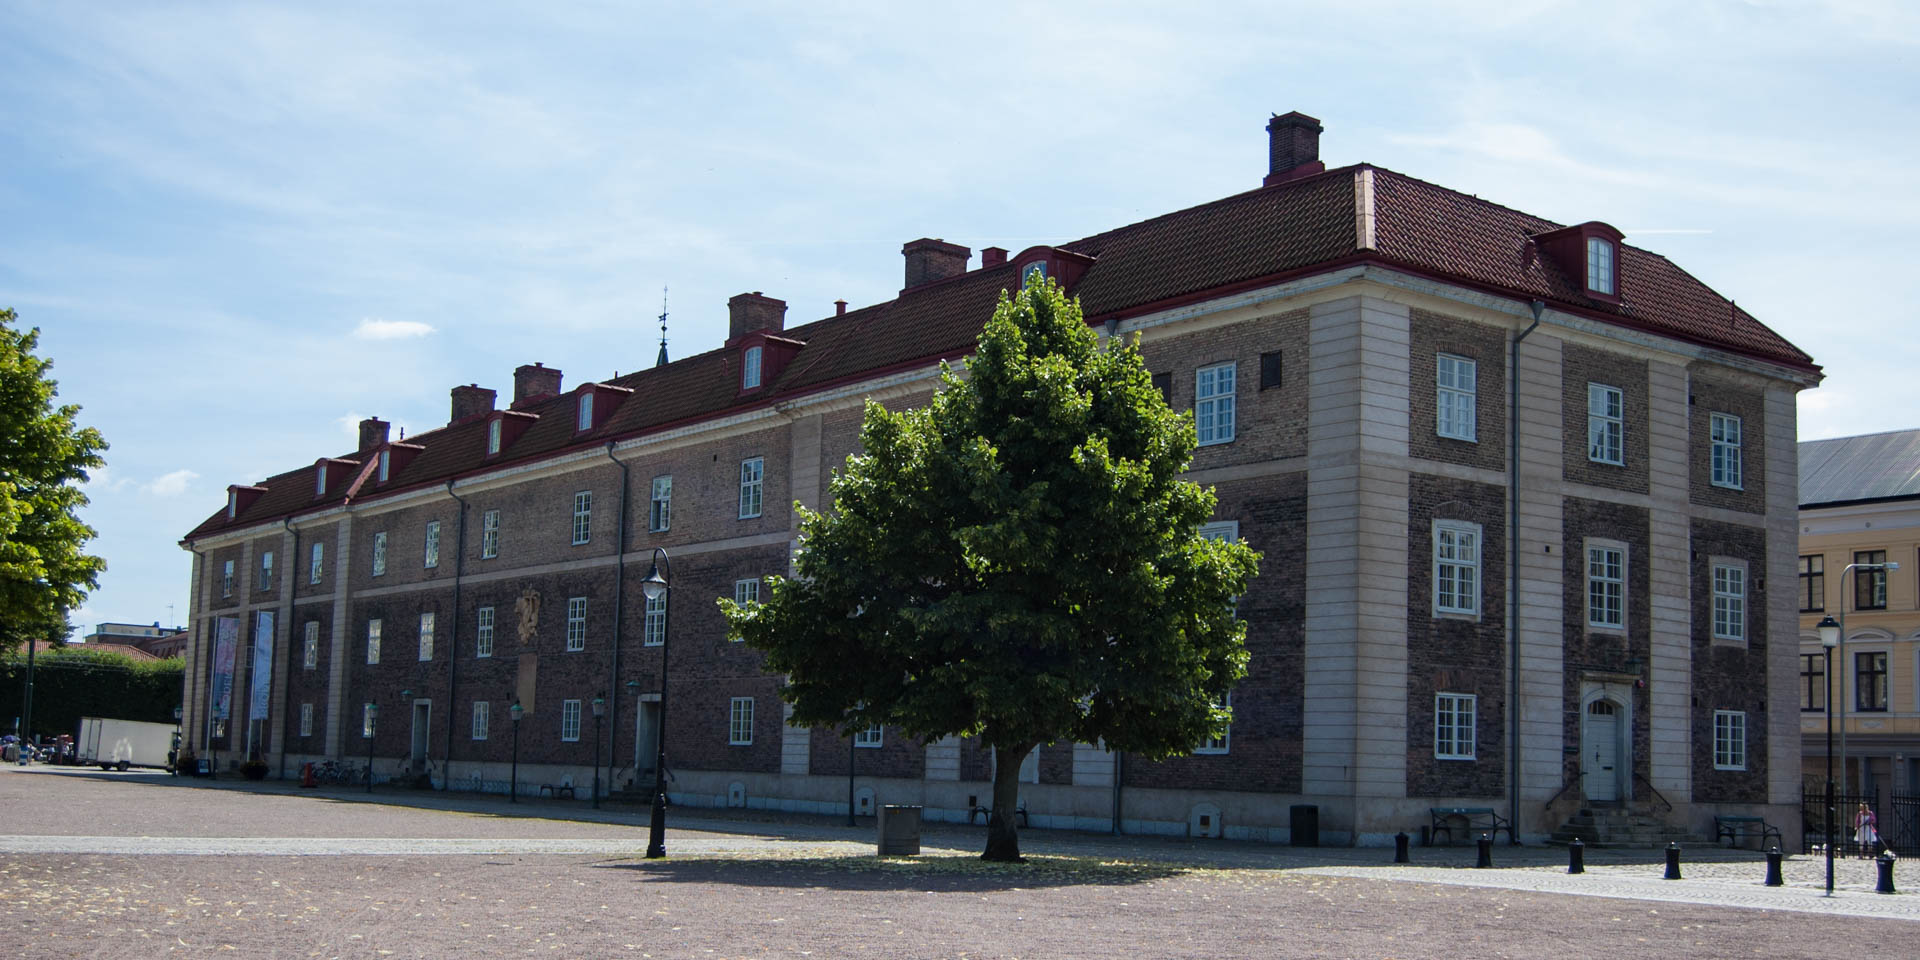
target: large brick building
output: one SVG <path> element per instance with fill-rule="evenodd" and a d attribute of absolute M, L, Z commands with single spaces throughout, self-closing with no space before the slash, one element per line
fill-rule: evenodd
<path fill-rule="evenodd" d="M 1220 494 L 1214 533 L 1248 539 L 1266 558 L 1239 611 L 1249 624 L 1250 673 L 1232 695 L 1232 731 L 1183 758 L 1153 764 L 1070 742 L 1043 746 L 1022 773 L 1033 824 L 1287 839 L 1292 805 L 1315 804 L 1326 839 L 1370 843 L 1425 822 L 1429 806 L 1495 807 L 1538 837 L 1586 802 L 1634 804 L 1696 830 L 1717 810 L 1763 811 L 1787 825 L 1799 785 L 1796 642 L 1796 613 L 1786 590 L 1795 565 L 1795 393 L 1820 377 L 1809 357 L 1664 258 L 1633 247 L 1605 222 L 1554 223 L 1368 164 L 1325 170 L 1315 119 L 1290 113 L 1269 122 L 1269 165 L 1260 188 L 1058 246 L 971 251 L 933 239 L 905 244 L 904 287 L 896 299 L 788 327 L 784 302 L 755 292 L 732 299 L 730 337 L 718 350 L 567 390 L 557 369 L 521 366 L 508 405 L 478 386 L 453 387 L 448 424 L 395 443 L 380 420 L 366 421 L 357 448 L 245 486 L 183 541 L 194 554 L 188 724 L 204 753 L 262 752 L 284 772 L 306 759 L 374 754 L 383 776 L 405 765 L 455 789 L 505 789 L 514 701 L 528 711 L 518 733 L 522 784 L 591 779 L 594 697 L 605 697 L 611 783 L 649 777 L 666 624 L 635 587 L 657 546 L 670 552 L 673 584 L 668 750 L 675 802 L 843 811 L 851 755 L 862 801 L 924 803 L 930 817 L 960 819 L 987 792 L 992 756 L 968 741 L 908 742 L 891 729 L 857 737 L 784 725 L 778 687 L 754 651 L 726 641 L 714 597 L 754 595 L 759 577 L 787 570 L 797 531 L 792 501 L 819 507 L 831 471 L 855 450 L 862 401 L 917 405 L 934 389 L 937 361 L 965 357 L 999 294 L 1036 269 L 1066 285 L 1104 336 L 1139 336 L 1156 380 L 1176 408 L 1196 411 L 1202 438 L 1190 476 Z M 368 742 L 367 704 L 383 709 Z"/>

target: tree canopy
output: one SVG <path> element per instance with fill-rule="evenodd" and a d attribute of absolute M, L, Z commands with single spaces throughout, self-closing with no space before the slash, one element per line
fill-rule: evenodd
<path fill-rule="evenodd" d="M 77 511 L 89 501 L 80 487 L 88 478 L 87 471 L 105 465 L 100 453 L 108 446 L 97 430 L 77 426 L 78 405 L 54 405 L 58 384 L 47 376 L 53 361 L 36 356 L 39 329 L 17 330 L 14 310 L 0 310 L 0 649 L 10 648 L 26 638 L 62 639 L 66 629 L 65 611 L 75 608 L 96 585 L 105 561 L 82 550 L 96 532 L 77 518 Z"/>
<path fill-rule="evenodd" d="M 1245 672 L 1244 628 L 1232 606 L 1256 572 L 1258 555 L 1246 546 L 1200 536 L 1217 502 L 1212 492 L 1182 478 L 1197 444 L 1192 415 L 1172 412 L 1152 384 L 1135 340 L 1102 348 L 1077 304 L 1049 279 L 1002 297 L 963 373 L 943 366 L 941 389 L 925 407 L 897 412 L 867 403 L 859 453 L 835 474 L 827 512 L 802 511 L 801 546 L 794 579 L 773 579 L 765 604 L 722 603 L 732 635 L 765 652 L 768 669 L 788 675 L 782 695 L 794 706 L 793 723 L 854 730 L 887 723 L 916 738 L 976 737 L 995 751 L 996 770 L 986 859 L 1020 860 L 1014 823 L 1020 763 L 1039 743 L 1090 742 L 1156 759 L 1188 752 L 1227 725 L 1226 693 Z"/>

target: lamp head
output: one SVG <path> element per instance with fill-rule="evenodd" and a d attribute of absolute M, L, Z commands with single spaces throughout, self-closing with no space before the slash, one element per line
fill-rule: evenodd
<path fill-rule="evenodd" d="M 1840 626 L 1830 613 L 1816 626 L 1823 648 L 1832 649 L 1838 645 L 1840 633 Z"/>
<path fill-rule="evenodd" d="M 606 706 L 606 702 L 603 696 L 596 696 L 591 702 L 593 715 L 597 718 L 604 716 Z"/>
<path fill-rule="evenodd" d="M 368 703 L 366 709 L 367 715 L 369 719 L 377 719 L 380 709 L 377 703 Z"/>
<path fill-rule="evenodd" d="M 641 582 L 641 587 L 644 594 L 649 600 L 658 600 L 665 595 L 670 586 L 661 574 L 657 561 L 651 567 L 647 576 Z"/>
<path fill-rule="evenodd" d="M 511 705 L 509 711 L 511 721 L 516 724 L 520 722 L 525 712 L 521 704 L 516 700 Z"/>

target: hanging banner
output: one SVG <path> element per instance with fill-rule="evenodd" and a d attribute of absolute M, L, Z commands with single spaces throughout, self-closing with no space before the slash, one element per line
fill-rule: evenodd
<path fill-rule="evenodd" d="M 230 718 L 230 714 L 239 622 L 237 618 L 223 617 L 216 620 L 212 678 L 210 693 L 213 719 L 224 722 Z"/>
<path fill-rule="evenodd" d="M 268 716 L 275 614 L 270 611 L 261 611 L 256 614 L 252 659 L 250 665 L 250 695 L 248 721 L 263 720 Z"/>

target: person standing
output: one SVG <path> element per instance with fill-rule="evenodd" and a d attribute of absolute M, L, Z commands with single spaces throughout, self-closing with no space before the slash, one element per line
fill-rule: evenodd
<path fill-rule="evenodd" d="M 1874 813 L 1866 803 L 1862 802 L 1859 806 L 1854 819 L 1855 830 L 1853 839 L 1866 851 L 1868 856 L 1875 856 L 1879 853 L 1878 846 L 1877 820 Z"/>

